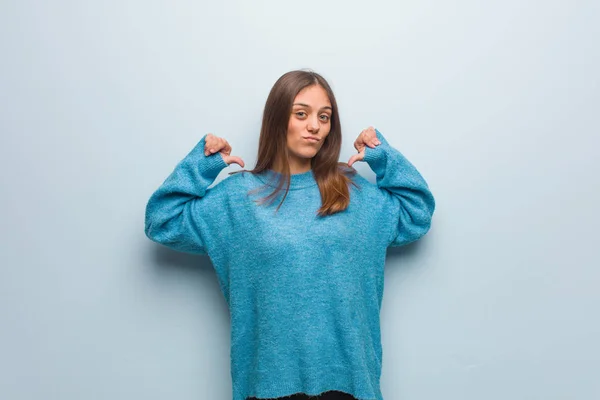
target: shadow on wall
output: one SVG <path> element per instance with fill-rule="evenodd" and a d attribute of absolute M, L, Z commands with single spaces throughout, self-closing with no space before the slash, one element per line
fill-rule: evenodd
<path fill-rule="evenodd" d="M 153 260 L 154 258 L 156 268 L 175 268 L 186 271 L 195 271 L 207 269 L 214 273 L 213 265 L 210 259 L 207 255 L 198 255 L 172 250 L 163 245 L 151 243 L 154 253 Z"/>
<path fill-rule="evenodd" d="M 205 398 L 205 392 L 218 393 L 228 393 L 231 389 L 230 364 L 230 335 L 231 329 L 229 308 L 219 286 L 216 273 L 209 257 L 205 255 L 196 255 L 172 250 L 162 245 L 150 242 L 145 250 L 148 258 L 147 267 L 153 288 L 154 304 L 165 304 L 159 312 L 176 313 L 175 317 L 165 316 L 165 320 L 169 322 L 178 321 L 170 329 L 186 331 L 180 336 L 185 339 L 178 343 L 165 343 L 165 346 L 172 346 L 174 357 L 177 357 L 177 352 L 198 352 L 192 356 L 197 360 L 192 362 L 192 373 L 206 374 L 206 365 L 210 364 L 210 375 L 216 378 L 209 389 L 192 385 L 197 395 L 190 398 Z M 202 344 L 203 337 L 210 337 L 208 347 Z M 214 395 L 207 397 L 216 398 L 220 396 Z M 165 342 L 172 339 L 164 338 Z"/>
<path fill-rule="evenodd" d="M 415 265 L 412 263 L 406 263 L 411 259 L 420 257 L 426 250 L 424 249 L 428 246 L 424 242 L 428 241 L 428 237 L 426 236 L 412 243 L 403 246 L 393 247 L 388 247 L 387 252 L 386 267 L 391 263 L 398 263 L 403 266 L 408 265 Z"/>
<path fill-rule="evenodd" d="M 167 286 L 174 282 L 176 282 L 183 286 L 192 287 L 195 292 L 195 288 L 201 289 L 203 298 L 209 297 L 213 306 L 217 308 L 215 313 L 229 315 L 229 311 L 228 306 L 219 286 L 216 273 L 211 260 L 207 255 L 196 255 L 172 250 L 160 244 L 150 243 L 149 246 L 151 272 L 154 276 L 154 283 L 159 286 Z M 204 303 L 202 307 L 207 306 Z"/>

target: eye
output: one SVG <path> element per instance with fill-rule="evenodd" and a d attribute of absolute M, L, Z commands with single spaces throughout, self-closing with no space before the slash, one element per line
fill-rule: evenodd
<path fill-rule="evenodd" d="M 328 121 L 330 117 L 328 115 L 324 114 L 325 115 L 321 115 L 321 119 L 324 121 Z"/>
<path fill-rule="evenodd" d="M 294 113 L 299 117 L 302 118 L 306 115 L 305 112 L 302 111 Z"/>

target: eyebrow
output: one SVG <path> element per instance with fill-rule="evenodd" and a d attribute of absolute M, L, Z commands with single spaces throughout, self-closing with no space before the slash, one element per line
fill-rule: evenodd
<path fill-rule="evenodd" d="M 292 105 L 297 106 L 303 106 L 309 108 L 311 108 L 312 107 L 308 105 L 303 103 L 295 103 Z M 321 109 L 327 109 L 332 110 L 332 107 L 328 106 L 324 106 L 326 107 L 322 107 Z"/>

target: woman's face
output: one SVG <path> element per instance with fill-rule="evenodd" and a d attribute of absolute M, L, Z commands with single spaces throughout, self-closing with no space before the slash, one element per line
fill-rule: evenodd
<path fill-rule="evenodd" d="M 290 157 L 290 167 L 294 170 L 306 170 L 310 169 L 310 159 L 316 155 L 322 146 L 325 139 L 329 133 L 331 128 L 331 120 L 332 110 L 331 103 L 325 90 L 320 85 L 312 85 L 301 90 L 295 98 L 293 103 L 292 112 L 289 119 L 287 134 L 287 144 Z"/>

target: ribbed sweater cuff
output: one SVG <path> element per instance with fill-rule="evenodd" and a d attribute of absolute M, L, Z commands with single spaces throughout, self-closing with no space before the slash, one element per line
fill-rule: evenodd
<path fill-rule="evenodd" d="M 378 130 L 376 130 L 377 137 L 381 143 L 381 144 L 373 148 L 366 146 L 365 148 L 364 161 L 368 163 L 373 171 L 377 172 L 381 171 L 383 172 L 385 168 L 386 158 L 387 156 L 385 151 L 385 147 L 390 146 L 388 142 Z"/>
<path fill-rule="evenodd" d="M 195 161 L 196 161 L 201 174 L 205 178 L 209 180 L 214 180 L 223 169 L 228 166 L 220 153 L 211 154 L 207 156 L 204 153 L 206 140 L 205 142 L 206 134 L 192 150 L 189 156 Z"/>

